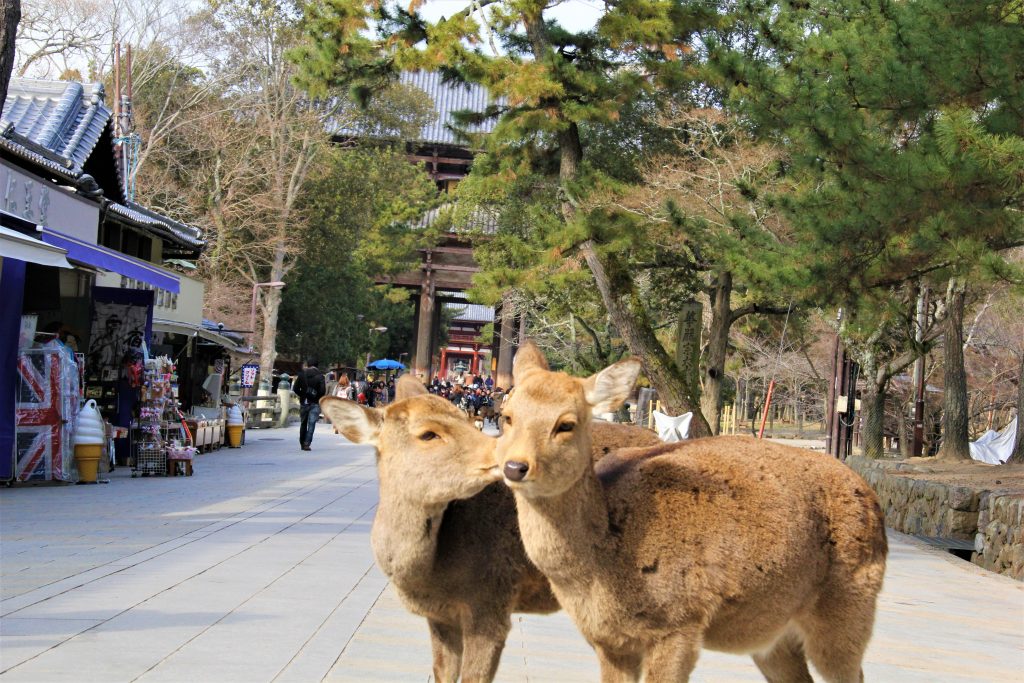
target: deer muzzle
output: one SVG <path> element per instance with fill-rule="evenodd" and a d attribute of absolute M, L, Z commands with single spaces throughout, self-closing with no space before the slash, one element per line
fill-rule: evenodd
<path fill-rule="evenodd" d="M 506 461 L 503 468 L 503 472 L 506 479 L 515 482 L 521 482 L 526 476 L 529 470 L 529 466 L 526 462 L 512 461 Z"/>

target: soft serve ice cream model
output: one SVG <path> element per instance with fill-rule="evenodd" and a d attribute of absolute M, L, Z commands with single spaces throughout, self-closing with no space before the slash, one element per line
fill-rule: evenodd
<path fill-rule="evenodd" d="M 242 433 L 244 426 L 244 422 L 242 412 L 239 406 L 236 404 L 230 407 L 227 414 L 227 423 L 228 445 L 232 448 L 237 448 L 241 446 Z"/>
<path fill-rule="evenodd" d="M 105 431 L 103 418 L 94 400 L 88 400 L 79 412 L 73 440 L 76 462 L 78 469 L 80 483 L 96 483 L 97 479 L 98 464 L 100 459 L 105 438 Z"/>

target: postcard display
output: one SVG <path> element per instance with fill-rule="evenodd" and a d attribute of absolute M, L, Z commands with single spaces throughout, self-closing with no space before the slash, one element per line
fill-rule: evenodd
<path fill-rule="evenodd" d="M 178 409 L 177 390 L 177 378 L 173 362 L 164 356 L 146 360 L 144 366 L 138 415 L 132 430 L 134 443 L 135 463 L 132 476 L 152 474 L 163 475 L 167 473 L 167 458 L 169 450 L 173 458 L 180 458 L 182 453 L 193 450 L 183 444 L 185 436 Z"/>
<path fill-rule="evenodd" d="M 15 415 L 16 445 L 15 478 L 19 481 L 47 480 L 54 481 L 74 481 L 77 477 L 74 465 L 73 437 L 81 400 L 81 376 L 85 358 L 69 353 L 66 347 L 57 342 L 52 342 L 40 348 L 22 350 L 18 355 Z"/>

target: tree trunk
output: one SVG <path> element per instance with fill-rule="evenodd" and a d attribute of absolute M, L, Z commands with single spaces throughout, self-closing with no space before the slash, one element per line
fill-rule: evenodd
<path fill-rule="evenodd" d="M 945 321 L 944 346 L 944 379 L 945 383 L 942 445 L 938 454 L 940 458 L 956 460 L 970 460 L 968 425 L 967 386 L 963 350 L 963 320 L 965 304 L 965 289 L 963 283 L 956 281 L 951 281 L 947 295 L 947 317 Z"/>
<path fill-rule="evenodd" d="M 1018 379 L 1017 418 L 1015 446 L 1014 450 L 1008 462 L 1019 463 L 1024 464 L 1024 350 L 1022 350 L 1019 366 Z"/>
<path fill-rule="evenodd" d="M 713 434 L 719 434 L 722 402 L 722 390 L 731 319 L 731 301 L 732 277 L 731 272 L 723 271 L 718 274 L 710 293 L 711 303 L 711 318 L 701 397 L 701 411 L 708 422 Z"/>
<path fill-rule="evenodd" d="M 594 276 L 610 318 L 625 341 L 633 355 L 641 359 L 646 375 L 658 393 L 665 409 L 677 415 L 689 411 L 695 412 L 689 433 L 694 437 L 710 436 L 711 430 L 700 409 L 698 377 L 686 378 L 681 376 L 675 363 L 658 341 L 630 273 L 612 256 L 605 265 L 596 252 L 593 242 L 588 239 L 580 246 L 580 250 Z M 583 151 L 577 122 L 565 120 L 563 129 L 557 132 L 560 156 L 559 175 L 562 218 L 568 224 L 575 220 L 576 212 L 573 189 L 583 158 Z M 524 26 L 534 57 L 538 63 L 544 63 L 552 47 L 542 15 L 538 13 L 525 18 Z"/>
<path fill-rule="evenodd" d="M 880 387 L 868 377 L 862 395 L 862 417 L 863 421 L 862 446 L 864 456 L 873 459 L 883 457 L 884 453 L 884 429 L 886 392 L 884 386 Z M 852 390 L 850 400 L 854 400 Z"/>
<path fill-rule="evenodd" d="M 514 335 L 514 315 L 512 297 L 506 296 L 502 303 L 500 320 L 496 321 L 497 327 L 496 335 L 498 339 L 498 356 L 496 385 L 506 389 L 512 386 L 512 374 L 513 356 L 515 348 Z"/>
<path fill-rule="evenodd" d="M 264 300 L 262 307 L 264 319 L 260 358 L 261 378 L 270 378 L 276 358 L 276 338 L 282 293 L 280 288 L 266 288 L 263 294 Z M 279 245 L 276 251 L 274 261 L 270 273 L 271 281 L 279 281 L 284 277 L 285 271 L 284 264 L 285 250 L 283 245 Z"/>
<path fill-rule="evenodd" d="M 2 12 L 2 19 L 0 19 L 0 107 L 6 98 L 15 60 L 15 45 L 17 29 L 21 16 L 21 0 L 0 0 L 0 12 Z"/>
<path fill-rule="evenodd" d="M 901 410 L 898 417 L 899 445 L 901 458 L 906 459 L 913 456 L 912 432 L 908 424 L 906 417 L 908 413 L 908 408 L 913 409 L 914 400 L 912 395 L 909 405 L 905 403 L 901 406 Z"/>
<path fill-rule="evenodd" d="M 620 270 L 609 273 L 595 251 L 592 242 L 588 240 L 582 244 L 580 250 L 592 272 L 612 321 L 633 355 L 642 361 L 645 374 L 657 392 L 666 413 L 677 415 L 692 411 L 694 415 L 690 428 L 690 437 L 697 438 L 711 435 L 711 429 L 700 409 L 699 390 L 695 376 L 689 381 L 680 375 L 678 368 L 656 337 L 642 301 L 634 289 L 632 280 L 621 272 L 621 267 L 614 259 L 610 259 L 609 268 Z"/>
<path fill-rule="evenodd" d="M 641 359 L 645 374 L 658 393 L 664 409 L 671 414 L 677 415 L 692 411 L 694 415 L 689 434 L 695 438 L 711 436 L 711 429 L 700 410 L 699 385 L 695 376 L 689 381 L 681 376 L 676 365 L 657 339 L 643 303 L 635 289 L 631 274 L 612 256 L 605 265 L 598 255 L 592 240 L 586 240 L 579 249 L 593 275 L 609 315 L 633 355 Z M 559 134 L 560 152 L 560 181 L 563 195 L 562 210 L 564 220 L 568 223 L 575 219 L 576 209 L 569 194 L 571 185 L 576 178 L 582 158 L 582 149 L 577 124 L 571 123 Z"/>

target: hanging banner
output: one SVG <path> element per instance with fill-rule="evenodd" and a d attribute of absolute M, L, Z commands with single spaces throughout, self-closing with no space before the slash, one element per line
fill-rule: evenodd
<path fill-rule="evenodd" d="M 88 360 L 87 375 L 94 381 L 115 381 L 120 377 L 122 365 L 144 359 L 144 346 L 152 343 L 153 291 L 98 287 L 93 288 L 94 301 Z"/>
<path fill-rule="evenodd" d="M 258 371 L 260 366 L 257 364 L 246 364 L 241 367 L 241 383 L 243 388 L 252 388 L 255 384 Z"/>

